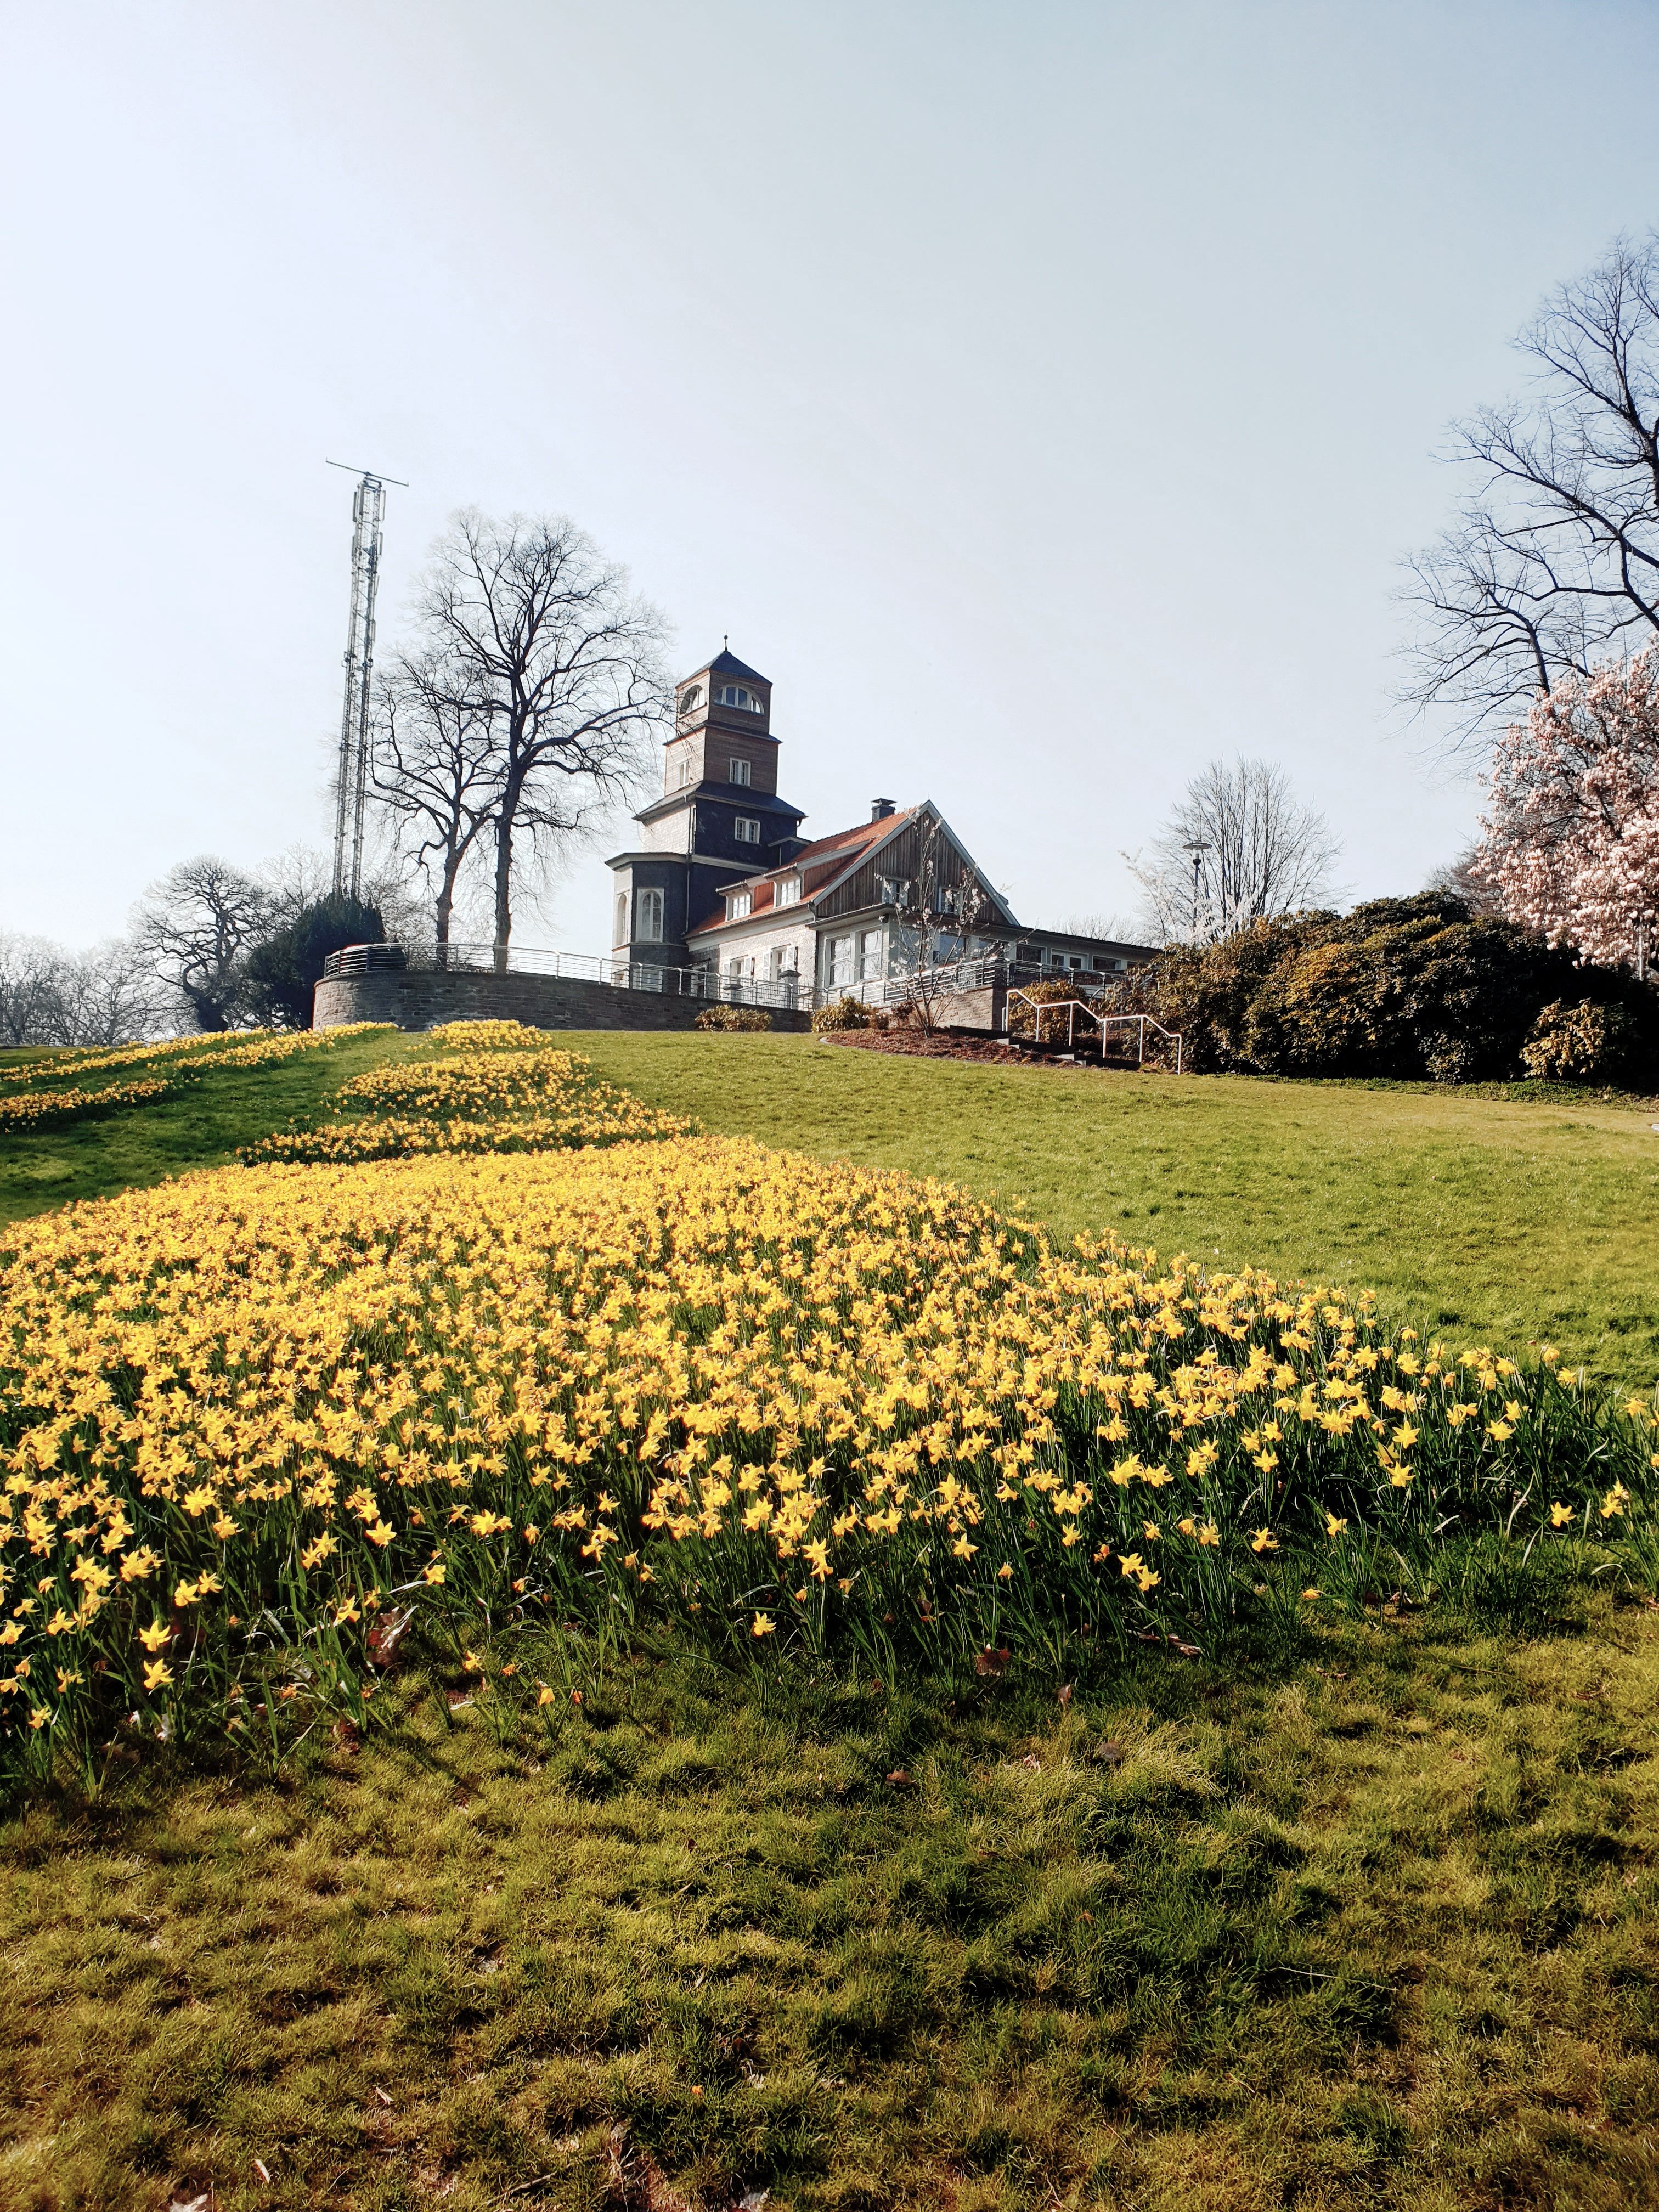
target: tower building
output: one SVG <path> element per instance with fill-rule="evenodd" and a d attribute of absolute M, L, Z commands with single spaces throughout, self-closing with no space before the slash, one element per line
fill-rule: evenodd
<path fill-rule="evenodd" d="M 674 731 L 665 742 L 663 793 L 634 816 L 641 833 L 634 848 L 609 860 L 614 879 L 611 957 L 639 965 L 675 967 L 689 965 L 688 933 L 720 906 L 719 889 L 734 878 L 778 867 L 800 850 L 802 811 L 778 795 L 778 742 L 770 727 L 771 684 L 726 649 L 678 685 Z"/>

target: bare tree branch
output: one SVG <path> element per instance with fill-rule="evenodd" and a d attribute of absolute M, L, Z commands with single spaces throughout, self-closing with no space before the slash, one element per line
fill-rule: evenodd
<path fill-rule="evenodd" d="M 453 668 L 438 654 L 404 652 L 394 655 L 380 684 L 372 771 L 374 793 L 393 824 L 394 836 L 434 890 L 435 935 L 441 954 L 449 942 L 457 886 L 464 867 L 492 830 L 501 767 L 494 717 L 477 709 L 464 671 Z"/>
<path fill-rule="evenodd" d="M 503 966 L 511 934 L 513 885 L 524 839 L 544 864 L 637 784 L 658 732 L 672 726 L 672 694 L 663 660 L 664 624 L 655 610 L 629 592 L 625 571 L 603 562 L 592 541 L 568 520 L 512 517 L 499 524 L 470 510 L 459 515 L 438 546 L 418 599 L 422 640 L 404 665 L 422 671 L 428 687 L 421 713 L 443 718 L 449 743 L 467 750 L 466 807 L 480 803 L 478 781 L 488 787 L 488 822 L 495 862 L 495 942 Z"/>
<path fill-rule="evenodd" d="M 161 996 L 145 963 L 130 942 L 114 941 L 86 953 L 73 953 L 43 939 L 0 934 L 0 1044 L 87 1048 L 130 1043 L 157 1034 L 164 1023 Z"/>
<path fill-rule="evenodd" d="M 133 940 L 157 979 L 180 999 L 198 1030 L 220 1031 L 246 1023 L 245 971 L 246 955 L 273 921 L 276 902 L 270 888 L 216 857 L 207 855 L 178 865 L 150 889 L 133 917 Z"/>
<path fill-rule="evenodd" d="M 1340 849 L 1322 816 L 1295 800 L 1285 770 L 1261 760 L 1213 762 L 1193 780 L 1147 856 L 1123 855 L 1144 894 L 1147 927 L 1161 944 L 1215 941 L 1257 920 L 1304 909 L 1331 896 L 1333 868 Z"/>
<path fill-rule="evenodd" d="M 1530 396 L 1483 410 L 1455 427 L 1449 459 L 1469 474 L 1472 487 L 1455 523 L 1409 566 L 1403 598 L 1419 611 L 1414 678 L 1403 695 L 1413 706 L 1450 710 L 1450 749 L 1485 745 L 1536 696 L 1568 675 L 1587 677 L 1599 660 L 1626 655 L 1659 633 L 1659 231 L 1638 242 L 1622 238 L 1589 274 L 1559 288 L 1516 343 L 1532 368 Z"/>

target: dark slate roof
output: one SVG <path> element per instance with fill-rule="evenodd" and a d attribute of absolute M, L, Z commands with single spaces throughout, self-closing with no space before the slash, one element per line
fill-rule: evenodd
<path fill-rule="evenodd" d="M 739 659 L 728 650 L 724 650 L 707 665 L 707 672 L 713 675 L 748 678 L 760 683 L 769 684 L 769 679 Z"/>
<path fill-rule="evenodd" d="M 735 786 L 723 781 L 708 779 L 663 795 L 639 810 L 633 818 L 642 823 L 658 818 L 695 799 L 712 800 L 742 811 L 786 816 L 798 823 L 805 812 L 776 794 L 755 792 L 751 787 Z"/>

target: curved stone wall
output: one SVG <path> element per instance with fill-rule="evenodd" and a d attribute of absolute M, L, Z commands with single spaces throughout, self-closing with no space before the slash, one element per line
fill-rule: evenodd
<path fill-rule="evenodd" d="M 359 1022 L 390 1022 L 404 1030 L 424 1030 L 452 1019 L 511 1019 L 538 1029 L 689 1030 L 706 1001 L 577 979 L 520 973 L 500 975 L 477 971 L 401 970 L 323 980 L 315 988 L 313 1028 L 322 1030 Z M 774 1030 L 802 1031 L 811 1028 L 807 1012 L 769 1009 Z"/>

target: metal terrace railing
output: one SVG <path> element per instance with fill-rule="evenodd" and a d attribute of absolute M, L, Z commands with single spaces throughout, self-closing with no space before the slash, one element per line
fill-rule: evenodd
<path fill-rule="evenodd" d="M 1103 1048 L 1108 1029 L 1135 1028 L 1137 1064 L 1145 1064 L 1147 1028 L 1176 1045 L 1178 1072 L 1182 1040 L 1149 1016 L 1103 1016 L 1081 997 L 1062 1001 L 1037 1000 L 1015 981 L 1020 976 L 1035 984 L 1046 972 L 1028 964 L 989 956 L 874 977 L 816 984 L 792 971 L 775 978 L 719 973 L 712 963 L 678 966 L 511 944 L 453 940 L 441 946 L 432 941 L 388 941 L 349 946 L 328 957 L 323 971 L 327 980 L 345 980 L 402 971 L 543 975 L 713 1002 L 805 1012 L 851 995 L 873 1006 L 888 1007 L 1006 988 L 1008 1012 L 1020 1003 L 1034 1010 L 1038 1042 L 1051 1017 L 1066 1014 L 1066 1049 L 1075 1049 L 1079 1017 L 1095 1025 Z"/>
<path fill-rule="evenodd" d="M 1108 1015 L 1079 997 L 1060 1000 L 1039 1000 L 1020 988 L 1008 993 L 1008 1032 L 1015 1036 L 1013 1008 L 1021 1002 L 1033 1012 L 1033 1042 L 1041 1048 L 1045 1042 L 1043 1033 L 1045 1018 L 1066 1015 L 1066 1050 L 1076 1050 L 1079 1017 L 1095 1026 L 1096 1038 L 1103 1057 L 1109 1031 L 1131 1029 L 1136 1030 L 1136 1065 L 1145 1066 L 1147 1029 L 1175 1045 L 1176 1074 L 1182 1071 L 1183 1033 L 1170 1030 L 1150 1015 Z"/>
<path fill-rule="evenodd" d="M 777 979 L 719 975 L 711 964 L 684 967 L 522 945 L 452 940 L 449 944 L 390 942 L 349 946 L 328 957 L 324 969 L 325 980 L 343 980 L 392 972 L 448 972 L 486 975 L 521 974 L 579 980 L 608 986 L 708 1000 L 787 1009 L 808 1008 L 823 1000 L 792 974 Z"/>

